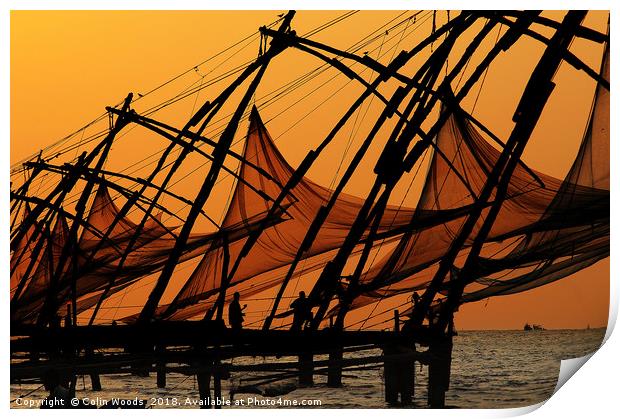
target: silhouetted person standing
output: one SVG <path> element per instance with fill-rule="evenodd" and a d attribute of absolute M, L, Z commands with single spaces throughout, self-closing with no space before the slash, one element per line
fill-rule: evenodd
<path fill-rule="evenodd" d="M 415 291 L 412 295 L 412 308 L 415 308 L 419 302 L 420 297 L 418 293 L 416 292 Z"/>
<path fill-rule="evenodd" d="M 304 327 L 306 323 L 312 319 L 312 315 L 311 308 L 309 302 L 306 297 L 304 290 L 299 292 L 299 297 L 291 303 L 291 307 L 294 312 L 293 322 L 291 330 L 295 331 L 299 331 Z"/>
<path fill-rule="evenodd" d="M 248 305 L 244 305 L 242 309 L 240 302 L 240 296 L 239 292 L 235 292 L 233 297 L 233 301 L 230 303 L 228 315 L 230 327 L 234 330 L 241 330 L 244 319 L 244 315 L 243 310 Z"/>

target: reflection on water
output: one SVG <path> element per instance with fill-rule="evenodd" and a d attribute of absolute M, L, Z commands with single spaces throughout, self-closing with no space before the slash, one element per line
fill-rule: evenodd
<path fill-rule="evenodd" d="M 560 360 L 584 356 L 598 348 L 605 334 L 605 329 L 584 330 L 534 331 L 463 331 L 455 338 L 450 390 L 447 394 L 447 406 L 464 408 L 497 408 L 522 407 L 540 402 L 550 397 L 557 383 Z M 149 378 L 127 375 L 101 376 L 103 392 L 91 392 L 89 378 L 78 379 L 77 396 L 103 400 L 120 397 L 126 399 L 146 399 L 150 407 L 173 407 L 195 408 L 198 397 L 198 388 L 194 377 L 175 374 L 167 375 L 167 389 L 157 389 L 154 374 Z M 383 408 L 388 406 L 384 403 L 382 368 L 347 372 L 343 376 L 344 387 L 340 389 L 326 388 L 326 376 L 315 376 L 315 387 L 298 389 L 286 395 L 270 400 L 269 407 L 284 407 L 285 403 L 320 400 L 323 408 Z M 426 405 L 427 368 L 418 366 L 416 370 L 415 404 L 421 407 Z M 228 399 L 230 387 L 243 383 L 248 374 L 233 374 L 229 380 L 222 383 L 224 397 Z M 35 389 L 39 385 L 11 385 L 11 401 Z M 269 358 L 245 358 L 232 361 L 238 364 L 251 364 L 276 361 Z M 237 394 L 234 399 L 254 402 L 255 408 L 263 397 L 251 394 Z M 42 399 L 46 394 L 41 388 L 29 395 L 28 399 Z M 344 356 L 366 356 L 379 353 L 373 350 Z M 11 408 L 22 407 L 12 401 Z M 284 362 L 291 359 L 284 357 L 278 360 Z"/>

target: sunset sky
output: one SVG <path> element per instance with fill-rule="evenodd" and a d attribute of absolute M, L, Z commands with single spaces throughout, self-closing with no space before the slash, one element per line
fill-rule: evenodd
<path fill-rule="evenodd" d="M 118 104 L 129 92 L 144 94 L 174 76 L 184 73 L 182 77 L 135 104 L 135 109 L 140 112 L 192 85 L 256 57 L 259 41 L 253 38 L 233 49 L 239 51 L 226 62 L 221 58 L 196 66 L 220 51 L 251 34 L 259 27 L 277 19 L 278 11 L 232 12 L 189 11 L 183 12 L 159 11 L 12 11 L 11 19 L 11 164 L 16 163 L 81 127 L 103 113 L 105 106 Z M 606 326 L 608 316 L 610 268 L 608 258 L 578 273 L 549 285 L 517 295 L 495 298 L 462 307 L 456 317 L 457 329 L 512 329 L 522 327 L 525 322 L 539 323 L 548 328 L 577 328 Z M 554 80 L 558 85 L 522 158 L 531 168 L 562 179 L 572 163 L 583 135 L 594 92 L 594 83 L 583 73 L 563 63 Z M 359 88 L 348 87 L 328 101 L 314 118 L 297 120 L 329 97 L 330 87 L 317 91 L 316 98 L 304 99 L 303 94 L 310 92 L 310 87 L 260 111 L 283 156 L 296 168 L 309 149 L 317 145 L 359 92 Z M 543 49 L 534 40 L 525 40 L 499 58 L 491 67 L 476 101 L 477 87 L 464 103 L 467 110 L 475 108 L 474 115 L 502 138 L 506 138 L 512 128 L 511 117 L 523 87 Z M 398 16 L 399 11 L 379 12 L 362 11 L 311 38 L 345 49 L 376 27 Z M 319 61 L 295 50 L 275 59 L 256 95 L 256 102 L 282 84 L 320 65 Z M 136 131 L 116 146 L 108 166 L 118 169 L 129 166 L 157 149 L 150 140 Z M 430 26 L 428 15 L 420 13 L 420 28 L 403 40 L 387 34 L 368 47 L 370 56 L 380 56 L 382 62 L 428 35 Z M 351 130 L 350 138 L 339 138 L 329 152 L 308 175 L 312 180 L 327 187 L 334 182 L 334 160 L 347 151 L 347 140 L 353 150 L 363 139 Z M 197 107 L 220 91 L 226 83 L 219 83 L 156 115 L 163 121 L 180 127 Z M 298 11 L 291 26 L 302 35 L 345 12 L 340 11 Z M 602 45 L 576 39 L 570 50 L 597 71 L 600 65 Z M 584 24 L 603 32 L 607 30 L 608 12 L 590 12 Z M 230 185 L 223 183 L 211 207 L 215 214 L 223 211 Z M 346 191 L 363 197 L 370 186 L 361 173 Z M 364 161 L 360 171 L 371 173 L 373 162 Z M 356 128 L 361 131 L 375 121 L 370 117 Z M 448 19 L 446 12 L 437 12 L 438 24 Z M 243 125 L 236 136 L 241 140 L 247 128 Z M 545 14 L 558 20 L 562 12 Z M 75 158 L 73 153 L 58 160 Z"/>

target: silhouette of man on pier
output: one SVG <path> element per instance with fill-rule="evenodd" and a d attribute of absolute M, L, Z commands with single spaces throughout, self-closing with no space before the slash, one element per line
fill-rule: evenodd
<path fill-rule="evenodd" d="M 244 315 L 243 310 L 248 306 L 244 304 L 243 309 L 240 304 L 240 296 L 239 292 L 235 292 L 233 296 L 233 300 L 230 304 L 228 313 L 229 323 L 230 327 L 234 330 L 241 330 L 243 324 L 245 313 Z"/>
<path fill-rule="evenodd" d="M 304 291 L 299 291 L 299 297 L 291 303 L 291 307 L 294 313 L 293 322 L 291 329 L 293 331 L 298 331 L 302 330 L 308 322 L 312 320 L 312 314 L 311 307 L 307 298 Z"/>

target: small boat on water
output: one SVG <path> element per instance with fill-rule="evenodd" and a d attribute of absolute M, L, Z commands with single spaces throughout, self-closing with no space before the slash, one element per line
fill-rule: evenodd
<path fill-rule="evenodd" d="M 524 326 L 523 330 L 525 331 L 540 330 L 546 330 L 543 326 L 538 324 L 533 324 L 531 325 L 528 323 L 527 322 Z"/>

